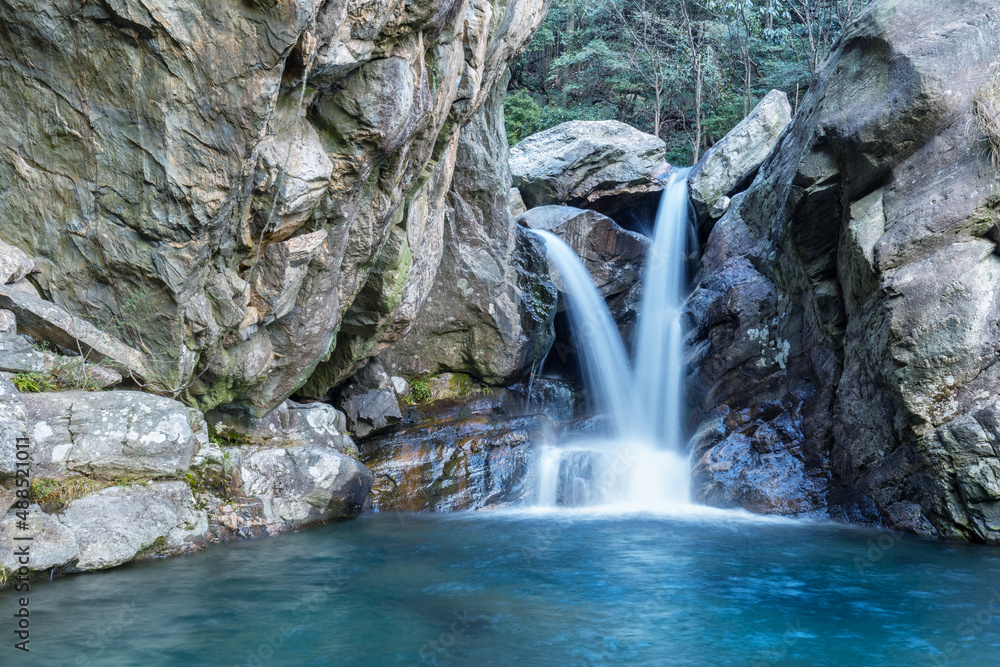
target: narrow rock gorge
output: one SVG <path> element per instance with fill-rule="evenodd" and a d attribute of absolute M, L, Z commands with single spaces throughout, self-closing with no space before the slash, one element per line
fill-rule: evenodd
<path fill-rule="evenodd" d="M 32 570 L 81 571 L 200 549 L 208 542 L 263 536 L 380 511 L 458 511 L 520 506 L 539 501 L 544 457 L 562 442 L 603 437 L 629 419 L 599 413 L 602 391 L 578 371 L 589 341 L 574 337 L 568 280 L 546 257 L 561 240 L 589 275 L 612 331 L 637 360 L 646 278 L 663 261 L 652 240 L 657 207 L 672 182 L 685 183 L 690 197 L 690 243 L 673 249 L 692 279 L 683 317 L 687 382 L 683 426 L 690 437 L 692 499 L 700 504 L 874 525 L 948 539 L 1000 543 L 1000 486 L 997 265 L 1000 177 L 974 101 L 998 74 L 1000 12 L 984 0 L 943 8 L 918 0 L 883 0 L 850 24 L 800 100 L 774 89 L 687 171 L 666 162 L 666 141 L 614 120 L 564 122 L 508 145 L 504 111 L 511 64 L 536 32 L 548 8 L 543 0 L 351 3 L 340 0 L 45 3 L 45 7 L 0 0 L 0 507 L 0 543 L 13 544 L 15 511 L 23 511 L 51 544 Z M 605 463 L 572 449 L 569 467 L 552 478 L 575 489 L 559 497 L 599 497 L 589 485 Z M 31 494 L 18 496 L 19 450 L 31 448 Z"/>

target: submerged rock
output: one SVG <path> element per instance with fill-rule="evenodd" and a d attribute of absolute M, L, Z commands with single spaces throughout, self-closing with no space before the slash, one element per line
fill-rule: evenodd
<path fill-rule="evenodd" d="M 690 198 L 700 221 L 705 222 L 719 218 L 728 208 L 728 199 L 742 187 L 746 189 L 751 179 L 777 143 L 781 135 L 791 121 L 791 107 L 784 92 L 772 89 L 756 106 L 749 115 L 706 152 L 694 167 L 688 177 Z"/>
<path fill-rule="evenodd" d="M 665 141 L 617 121 L 570 121 L 526 138 L 511 149 L 510 160 L 514 186 L 518 188 L 527 208 L 561 204 L 597 210 L 613 217 L 620 211 L 651 195 L 657 198 L 665 186 L 671 168 L 665 162 Z"/>

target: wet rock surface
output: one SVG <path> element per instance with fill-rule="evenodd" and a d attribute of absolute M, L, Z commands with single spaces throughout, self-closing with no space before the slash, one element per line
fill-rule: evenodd
<path fill-rule="evenodd" d="M 361 458 L 374 474 L 371 502 L 373 508 L 380 511 L 447 511 L 487 509 L 514 504 L 529 498 L 534 491 L 534 481 L 529 474 L 538 447 L 555 439 L 562 430 L 575 428 L 582 402 L 574 386 L 562 380 L 536 378 L 507 388 L 469 394 L 406 407 L 402 421 L 385 432 L 360 440 Z"/>
<path fill-rule="evenodd" d="M 612 219 L 597 212 L 566 206 L 537 206 L 518 217 L 517 222 L 527 228 L 550 231 L 568 244 L 581 259 L 605 299 L 611 299 L 629 290 L 641 281 L 645 260 L 651 241 L 643 235 L 623 229 Z M 551 268 L 557 288 L 563 289 L 555 269 Z"/>
<path fill-rule="evenodd" d="M 746 503 L 772 505 L 778 512 L 824 507 L 834 516 L 936 536 L 1000 543 L 998 467 L 994 421 L 998 368 L 996 236 L 1000 180 L 969 120 L 969 96 L 992 75 L 1000 32 L 1000 10 L 993 3 L 969 0 L 938 7 L 912 0 L 896 0 L 875 5 L 845 36 L 801 104 L 796 117 L 746 193 L 737 196 L 710 233 L 691 303 L 693 382 L 697 402 L 701 483 L 706 497 L 753 498 L 761 489 L 774 498 Z M 745 470 L 718 470 L 722 449 Z M 762 403 L 776 409 L 753 412 Z"/>
<path fill-rule="evenodd" d="M 372 506 L 379 511 L 441 511 L 474 510 L 510 504 L 526 498 L 531 491 L 528 473 L 534 447 L 551 435 L 553 424 L 547 417 L 537 415 L 498 419 L 485 414 L 458 418 L 430 420 L 394 431 L 391 435 L 362 441 L 362 459 L 373 472 Z"/>

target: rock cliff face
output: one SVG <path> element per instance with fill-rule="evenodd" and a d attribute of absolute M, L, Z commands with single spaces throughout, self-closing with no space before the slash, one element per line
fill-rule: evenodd
<path fill-rule="evenodd" d="M 877 4 L 847 33 L 804 99 L 792 124 L 746 193 L 735 196 L 728 212 L 712 229 L 691 303 L 695 396 L 699 398 L 695 461 L 701 497 L 712 503 L 740 504 L 756 510 L 786 513 L 828 510 L 832 515 L 934 535 L 1000 543 L 1000 368 L 998 222 L 1000 218 L 1000 179 L 970 118 L 970 98 L 995 75 L 1000 44 L 1000 9 L 995 2 L 960 0 L 946 5 L 914 0 L 891 0 Z"/>
<path fill-rule="evenodd" d="M 35 3 L 0 1 L 0 238 L 28 252 L 39 271 L 34 280 L 44 297 L 110 331 L 144 354 L 150 387 L 206 407 L 234 402 L 262 416 L 306 382 L 316 395 L 350 375 L 380 344 L 407 331 L 429 294 L 445 251 L 448 200 L 463 127 L 475 117 L 545 13 L 546 0 L 433 0 L 426 2 L 319 0 L 178 0 L 174 2 L 115 0 L 92 3 L 58 0 Z M 495 369 L 486 361 L 481 374 L 494 378 L 513 373 L 511 363 Z M 526 357 L 520 330 L 510 345 Z M 503 316 L 525 317 L 516 302 Z M 508 258 L 515 244 L 505 240 L 501 255 Z"/>

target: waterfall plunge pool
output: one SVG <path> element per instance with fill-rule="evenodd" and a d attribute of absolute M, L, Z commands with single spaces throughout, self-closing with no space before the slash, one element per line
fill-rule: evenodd
<path fill-rule="evenodd" d="M 858 527 L 760 517 L 691 506 L 679 513 L 658 515 L 543 509 L 455 514 L 368 514 L 357 520 L 266 540 L 212 545 L 197 555 L 137 563 L 108 571 L 34 583 L 31 590 L 32 653 L 15 652 L 9 636 L 2 664 L 53 665 L 465 665 L 995 665 L 1000 649 L 1000 552 L 983 547 L 945 544 Z M 18 593 L 0 592 L 0 617 L 13 619 Z"/>

